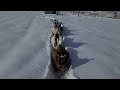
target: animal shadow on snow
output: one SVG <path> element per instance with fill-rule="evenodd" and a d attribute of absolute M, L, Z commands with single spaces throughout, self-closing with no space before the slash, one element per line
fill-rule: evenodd
<path fill-rule="evenodd" d="M 62 28 L 64 29 L 63 32 L 65 36 L 73 35 L 75 35 L 71 32 L 75 30 L 70 30 L 66 27 Z"/>
<path fill-rule="evenodd" d="M 74 30 L 69 30 L 66 26 L 64 29 L 65 38 L 64 41 L 64 46 L 67 47 L 68 47 L 67 50 L 69 52 L 72 65 L 72 67 L 73 69 L 88 62 L 92 60 L 94 60 L 94 58 L 90 59 L 86 58 L 82 59 L 78 57 L 78 53 L 76 49 L 83 45 L 87 44 L 88 43 L 77 42 L 73 42 L 74 38 L 69 38 L 65 36 L 74 35 L 72 32 L 76 31 Z"/>
<path fill-rule="evenodd" d="M 65 36 L 75 35 L 71 32 L 74 32 L 76 30 L 71 30 L 66 27 L 64 27 L 64 32 L 63 30 L 65 38 L 64 41 L 64 43 L 65 47 L 69 47 L 76 48 L 81 47 L 79 46 L 83 45 L 88 43 L 81 43 L 73 42 L 74 38 L 69 38 Z"/>
<path fill-rule="evenodd" d="M 71 61 L 72 63 L 72 68 L 75 69 L 75 68 L 80 66 L 81 65 L 85 64 L 90 61 L 96 59 L 94 58 L 89 59 L 87 58 L 80 58 L 79 59 L 78 54 L 77 50 L 76 50 L 72 48 L 68 48 L 67 51 L 69 52 Z"/>

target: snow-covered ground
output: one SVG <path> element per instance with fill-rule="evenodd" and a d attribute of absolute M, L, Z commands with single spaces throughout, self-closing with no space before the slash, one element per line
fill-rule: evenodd
<path fill-rule="evenodd" d="M 51 69 L 50 62 L 50 57 L 49 53 L 50 51 L 49 44 L 49 40 L 51 31 L 52 23 L 49 19 L 44 17 L 44 13 L 39 11 L 8 11 L 0 11 L 0 78 L 5 79 L 9 78 L 16 79 L 16 78 L 21 79 L 59 79 L 54 74 Z M 115 79 L 120 78 L 120 20 L 107 18 L 103 18 L 99 17 L 99 18 L 94 17 L 82 16 L 66 16 L 46 15 L 50 17 L 56 18 L 63 23 L 65 27 L 64 29 L 65 39 L 64 44 L 70 54 L 70 56 L 72 60 L 72 68 L 68 75 L 66 74 L 66 78 L 71 79 L 69 78 L 84 79 Z"/>

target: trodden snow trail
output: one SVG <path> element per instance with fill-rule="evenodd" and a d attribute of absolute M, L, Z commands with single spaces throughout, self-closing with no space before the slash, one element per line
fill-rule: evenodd
<path fill-rule="evenodd" d="M 43 77 L 44 80 L 47 76 L 49 70 L 50 62 L 50 39 L 48 35 L 48 39 L 46 43 L 46 47 L 47 53 L 49 57 L 48 64 L 46 65 L 46 69 L 44 74 Z"/>
<path fill-rule="evenodd" d="M 49 31 L 48 38 L 46 42 L 46 48 L 47 54 L 49 57 L 48 64 L 46 66 L 45 73 L 44 71 L 43 79 L 58 79 L 55 75 L 52 69 L 51 62 L 51 54 L 50 56 L 51 52 L 51 48 L 50 41 L 52 34 L 52 33 L 53 32 Z M 50 20 L 53 19 L 54 21 L 54 18 L 46 16 L 43 16 L 44 18 L 48 20 L 48 22 L 52 23 L 51 22 Z M 48 29 L 50 30 L 52 29 Z M 51 24 L 51 26 L 52 26 L 52 25 Z"/>
<path fill-rule="evenodd" d="M 65 72 L 67 73 L 60 78 L 62 79 L 78 79 L 78 78 L 74 76 L 73 70 L 72 69 L 67 72 Z"/>
<path fill-rule="evenodd" d="M 54 73 L 51 62 L 51 48 L 50 41 L 52 34 L 51 32 L 50 35 L 49 34 L 48 39 L 46 43 L 46 47 L 47 53 L 49 57 L 48 64 L 46 65 L 46 69 L 44 74 L 43 79 L 59 79 L 59 77 L 56 77 L 58 76 Z"/>
<path fill-rule="evenodd" d="M 60 77 L 57 77 L 57 74 L 56 76 L 52 69 L 51 62 L 51 58 L 50 60 L 49 58 L 48 65 L 47 64 L 46 68 L 43 78 L 43 79 L 47 78 L 45 79 L 77 79 L 74 75 L 72 68 L 72 65 L 70 68 L 65 74 Z M 46 47 L 47 53 L 49 57 L 50 59 L 51 56 L 50 57 L 51 47 L 50 45 L 51 33 L 50 36 L 48 34 L 48 39 L 46 43 Z M 45 17 L 45 18 L 50 19 L 54 19 L 54 18 L 46 16 Z M 65 38 L 64 36 L 63 40 L 64 42 L 64 38 Z"/>

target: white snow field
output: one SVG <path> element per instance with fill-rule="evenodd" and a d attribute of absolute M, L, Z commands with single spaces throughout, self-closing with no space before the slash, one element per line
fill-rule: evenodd
<path fill-rule="evenodd" d="M 120 79 L 120 20 L 118 19 L 102 18 L 103 17 L 96 18 L 98 17 L 79 16 L 79 17 L 74 15 L 72 16 L 60 16 L 44 14 L 42 11 L 0 11 L 0 79 L 59 79 L 59 78 L 55 76 L 51 69 L 50 62 L 50 55 L 49 40 L 51 32 L 52 23 L 49 18 L 45 18 L 44 16 L 55 18 L 62 22 L 65 27 L 64 30 L 65 39 L 64 41 L 64 45 L 67 49 L 70 54 L 70 56 L 72 60 L 72 67 L 69 73 L 68 73 L 62 78 L 67 79 Z"/>

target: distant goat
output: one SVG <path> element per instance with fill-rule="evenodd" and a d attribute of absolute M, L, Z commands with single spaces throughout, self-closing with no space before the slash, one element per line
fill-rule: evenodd
<path fill-rule="evenodd" d="M 59 23 L 58 20 L 54 19 L 56 20 L 51 20 L 53 23 L 52 33 L 53 35 L 56 34 L 63 35 L 63 25 L 60 21 Z"/>

